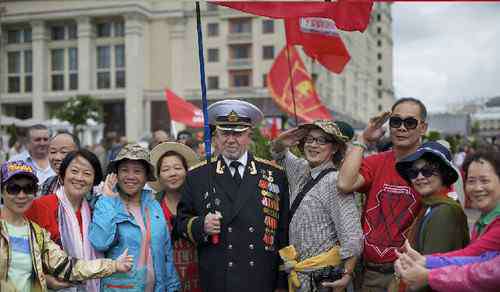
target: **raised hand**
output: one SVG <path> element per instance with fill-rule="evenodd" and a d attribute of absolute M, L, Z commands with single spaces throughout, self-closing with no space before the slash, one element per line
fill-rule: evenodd
<path fill-rule="evenodd" d="M 211 235 L 215 234 L 219 234 L 221 230 L 221 225 L 220 220 L 222 217 L 221 213 L 217 211 L 214 213 L 209 213 L 205 216 L 204 223 L 204 230 L 206 234 Z"/>
<path fill-rule="evenodd" d="M 130 271 L 132 267 L 133 263 L 133 257 L 129 255 L 128 254 L 128 249 L 124 249 L 126 250 L 116 259 L 116 272 L 123 273 Z"/>
<path fill-rule="evenodd" d="M 363 132 L 360 138 L 365 141 L 360 141 L 368 144 L 376 142 L 385 134 L 385 130 L 382 127 L 389 118 L 391 113 L 392 112 L 386 111 L 374 117 L 369 120 L 368 125 Z"/>
<path fill-rule="evenodd" d="M 293 128 L 281 133 L 273 142 L 273 147 L 275 151 L 279 152 L 283 150 L 286 148 L 294 146 L 299 144 L 300 140 L 301 140 L 306 136 L 308 132 L 306 129 L 298 128 Z"/>
<path fill-rule="evenodd" d="M 114 191 L 114 189 L 117 183 L 117 176 L 115 173 L 111 173 L 106 176 L 102 190 L 102 192 L 104 195 L 111 196 L 118 196 L 118 193 Z"/>

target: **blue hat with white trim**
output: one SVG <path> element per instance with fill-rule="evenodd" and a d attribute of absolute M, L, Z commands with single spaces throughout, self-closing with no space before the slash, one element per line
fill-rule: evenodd
<path fill-rule="evenodd" d="M 434 161 L 438 162 L 440 166 L 439 170 L 444 184 L 448 186 L 452 185 L 458 178 L 460 174 L 456 167 L 452 163 L 452 157 L 450 152 L 447 147 L 440 143 L 435 141 L 430 141 L 423 144 L 413 153 L 403 158 L 403 159 L 396 163 L 396 168 L 398 172 L 405 180 L 410 181 L 408 175 L 408 171 L 412 166 L 414 162 L 420 159 L 430 158 Z"/>

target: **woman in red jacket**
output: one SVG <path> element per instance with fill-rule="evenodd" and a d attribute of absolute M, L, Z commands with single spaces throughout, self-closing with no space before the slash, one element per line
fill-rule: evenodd
<path fill-rule="evenodd" d="M 58 188 L 55 193 L 38 198 L 33 201 L 32 205 L 25 214 L 28 218 L 50 232 L 52 240 L 58 244 L 66 253 L 75 258 L 80 258 L 88 260 L 96 259 L 98 255 L 91 245 L 87 237 L 88 227 L 91 221 L 91 210 L 89 202 L 91 198 L 91 193 L 92 187 L 100 183 L 102 179 L 102 170 L 98 158 L 91 152 L 85 149 L 82 149 L 77 151 L 71 152 L 65 157 L 60 166 L 60 180 L 62 183 L 62 188 Z M 69 289 L 68 291 L 79 291 L 76 289 L 82 289 L 82 291 L 98 291 L 99 285 L 99 280 L 87 281 L 85 285 L 78 287 Z"/>
<path fill-rule="evenodd" d="M 152 149 L 150 155 L 151 161 L 155 168 L 155 173 L 158 179 L 159 187 L 160 191 L 156 195 L 157 200 L 159 201 L 169 228 L 172 233 L 177 207 L 181 196 L 180 189 L 184 182 L 189 167 L 198 162 L 198 158 L 195 152 L 185 145 L 180 143 L 172 142 L 163 142 Z M 195 246 L 190 242 L 173 233 L 172 237 L 174 241 L 174 263 L 180 278 L 183 292 L 201 292 L 199 280 L 197 257 Z"/>

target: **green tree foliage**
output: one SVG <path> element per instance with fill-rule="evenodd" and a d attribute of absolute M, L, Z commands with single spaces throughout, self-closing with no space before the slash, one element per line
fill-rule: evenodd
<path fill-rule="evenodd" d="M 63 106 L 55 112 L 54 116 L 61 120 L 68 121 L 73 127 L 73 132 L 77 134 L 81 127 L 81 126 L 85 125 L 88 119 L 92 119 L 98 122 L 102 122 L 102 108 L 99 102 L 94 98 L 90 96 L 77 96 L 71 98 L 65 102 Z"/>
<path fill-rule="evenodd" d="M 429 141 L 436 141 L 440 139 L 441 139 L 441 134 L 439 132 L 435 131 L 430 131 L 425 135 L 425 139 Z"/>
<path fill-rule="evenodd" d="M 263 136 L 261 132 L 259 127 L 258 127 L 254 129 L 253 136 L 253 142 L 251 146 L 251 151 L 255 156 L 270 160 L 272 159 L 270 149 L 271 148 L 270 144 L 271 142 L 267 137 Z"/>

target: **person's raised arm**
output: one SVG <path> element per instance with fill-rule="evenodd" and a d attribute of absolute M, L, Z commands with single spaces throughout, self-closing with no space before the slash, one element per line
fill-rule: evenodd
<path fill-rule="evenodd" d="M 357 190 L 364 185 L 365 181 L 364 177 L 360 173 L 360 171 L 363 159 L 363 152 L 367 149 L 368 145 L 377 141 L 384 135 L 384 130 L 382 127 L 389 117 L 390 112 L 385 112 L 370 119 L 367 127 L 359 137 L 357 141 L 352 142 L 352 146 L 348 150 L 340 168 L 337 181 L 337 187 L 341 193 L 349 193 Z"/>

